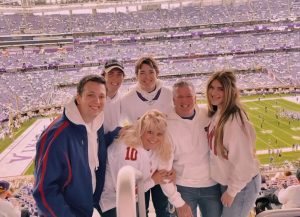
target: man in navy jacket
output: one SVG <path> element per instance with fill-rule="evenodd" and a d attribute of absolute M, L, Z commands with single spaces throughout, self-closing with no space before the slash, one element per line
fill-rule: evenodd
<path fill-rule="evenodd" d="M 102 77 L 95 75 L 88 75 L 81 79 L 77 87 L 77 95 L 65 106 L 63 114 L 58 118 L 43 132 L 37 144 L 37 151 L 35 161 L 35 185 L 33 195 L 41 216 L 66 217 L 90 217 L 96 214 L 98 206 L 104 183 L 107 152 L 107 147 L 105 142 L 103 126 L 103 109 L 106 99 L 106 94 L 105 81 Z"/>

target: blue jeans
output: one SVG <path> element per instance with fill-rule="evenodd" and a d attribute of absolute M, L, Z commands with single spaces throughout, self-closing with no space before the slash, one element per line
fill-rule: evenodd
<path fill-rule="evenodd" d="M 261 176 L 262 175 L 258 174 L 238 193 L 234 199 L 233 203 L 231 207 L 223 207 L 223 210 L 222 217 L 248 217 L 251 210 L 254 206 L 254 205 L 259 193 L 261 184 Z M 223 194 L 226 190 L 228 186 L 221 186 L 221 190 Z"/>
<path fill-rule="evenodd" d="M 220 185 L 218 184 L 210 187 L 193 188 L 195 187 L 186 187 L 177 185 L 177 189 L 179 193 L 180 193 L 182 198 L 190 207 L 192 209 L 193 217 L 197 217 L 197 206 L 199 206 L 201 214 L 202 217 L 220 217 L 222 212 L 222 205 L 220 200 L 221 196 Z"/>

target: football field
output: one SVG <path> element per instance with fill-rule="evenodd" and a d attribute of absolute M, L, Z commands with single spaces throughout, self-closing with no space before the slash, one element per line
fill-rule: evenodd
<path fill-rule="evenodd" d="M 263 100 L 252 101 L 244 102 L 244 104 L 249 116 L 249 118 L 254 125 L 256 130 L 257 135 L 257 139 L 256 146 L 257 150 L 268 149 L 276 149 L 286 147 L 291 147 L 295 144 L 300 144 L 300 120 L 296 120 L 296 115 L 300 116 L 300 105 L 280 98 L 279 99 Z"/>

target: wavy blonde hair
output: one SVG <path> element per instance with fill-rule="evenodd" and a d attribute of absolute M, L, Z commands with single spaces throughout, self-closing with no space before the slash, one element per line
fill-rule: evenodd
<path fill-rule="evenodd" d="M 208 116 L 211 117 L 217 112 L 217 107 L 213 105 L 211 101 L 208 93 L 212 83 L 215 79 L 219 81 L 223 87 L 224 91 L 224 100 L 222 108 L 220 112 L 220 119 L 219 119 L 215 129 L 215 138 L 214 143 L 217 148 L 217 153 L 223 157 L 223 158 L 227 158 L 228 152 L 223 143 L 224 133 L 224 127 L 225 123 L 229 120 L 229 118 L 233 119 L 235 117 L 239 117 L 244 127 L 245 122 L 242 114 L 244 113 L 247 118 L 247 115 L 241 104 L 238 90 L 236 84 L 236 78 L 233 71 L 226 70 L 224 71 L 216 72 L 209 78 L 206 89 L 206 94 L 208 105 Z"/>
<path fill-rule="evenodd" d="M 157 110 L 150 110 L 143 115 L 134 125 L 130 125 L 123 128 L 120 132 L 117 142 L 125 143 L 127 146 L 134 147 L 143 146 L 141 138 L 143 134 L 149 130 L 156 131 L 160 131 L 164 136 L 163 143 L 153 151 L 159 156 L 161 160 L 166 161 L 170 160 L 171 154 L 171 147 L 168 134 L 167 133 L 167 125 L 166 116 L 162 113 Z"/>

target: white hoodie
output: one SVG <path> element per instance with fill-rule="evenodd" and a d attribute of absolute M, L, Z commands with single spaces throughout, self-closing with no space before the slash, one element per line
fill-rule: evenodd
<path fill-rule="evenodd" d="M 173 103 L 173 97 L 171 89 L 167 88 L 168 87 L 163 86 L 163 82 L 161 80 L 157 80 L 156 85 L 156 89 L 150 93 L 143 91 L 137 83 L 127 94 L 122 97 L 121 102 L 121 114 L 122 120 L 127 122 L 132 123 L 139 119 L 144 113 L 152 109 L 156 109 L 166 114 L 171 111 Z M 137 93 L 138 91 L 145 100 L 144 101 L 138 97 Z M 157 100 L 153 100 L 157 95 L 159 90 L 160 93 Z"/>
<path fill-rule="evenodd" d="M 102 111 L 90 124 L 85 123 L 75 103 L 75 98 L 73 98 L 65 107 L 65 113 L 68 119 L 72 122 L 77 125 L 83 125 L 86 127 L 88 139 L 88 149 L 89 165 L 91 172 L 92 180 L 93 192 L 95 191 L 96 183 L 95 170 L 99 167 L 98 150 L 97 132 L 101 127 L 103 123 L 104 117 L 104 115 Z"/>
<path fill-rule="evenodd" d="M 252 125 L 248 120 L 245 114 L 243 114 L 244 126 L 242 124 L 241 120 L 238 115 L 233 118 L 229 118 L 224 127 L 224 136 L 223 140 L 224 146 L 228 152 L 228 160 L 223 158 L 222 156 L 217 156 L 216 148 L 214 146 L 214 129 L 217 122 L 216 118 L 219 114 L 215 114 L 209 126 L 209 133 L 208 137 L 210 141 L 210 145 L 211 149 L 210 154 L 210 163 L 211 175 L 214 180 L 223 185 L 228 186 L 227 191 L 230 196 L 235 197 L 237 193 L 241 191 L 251 179 L 259 173 L 259 163 L 255 155 L 255 141 L 256 137 L 255 130 Z"/>

